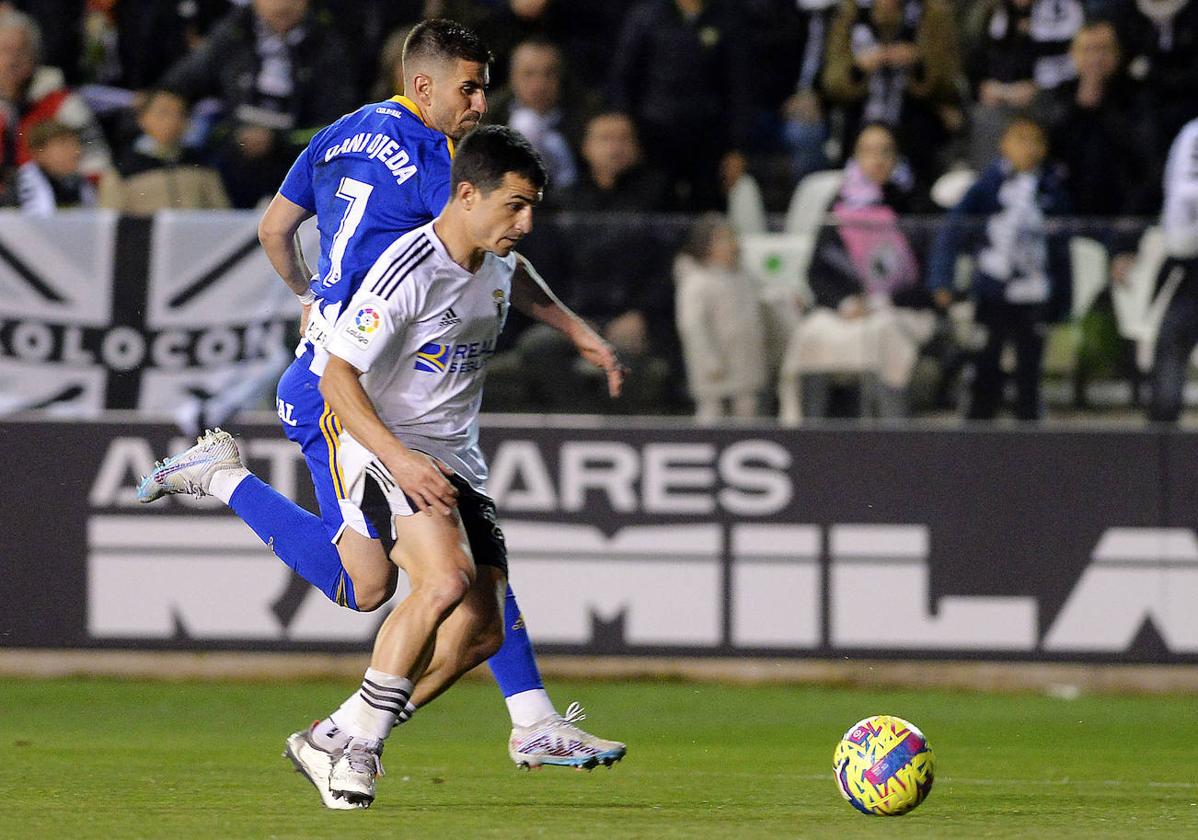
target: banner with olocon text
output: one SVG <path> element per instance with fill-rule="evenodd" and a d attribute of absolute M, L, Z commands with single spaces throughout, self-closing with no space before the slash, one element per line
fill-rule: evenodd
<path fill-rule="evenodd" d="M 41 409 L 60 416 L 97 417 L 105 410 L 130 409 L 153 414 L 175 414 L 184 403 L 227 392 L 233 384 L 269 380 L 285 364 L 291 349 L 288 337 L 301 310 L 258 246 L 256 212 L 167 211 L 150 218 L 120 218 L 108 211 L 69 212 L 50 219 L 31 219 L 14 212 L 0 210 L 0 414 Z M 307 253 L 316 254 L 314 225 L 306 225 Z"/>

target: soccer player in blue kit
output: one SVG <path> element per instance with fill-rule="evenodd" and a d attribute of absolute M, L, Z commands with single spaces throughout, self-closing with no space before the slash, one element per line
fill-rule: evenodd
<path fill-rule="evenodd" d="M 391 597 L 397 582 L 397 569 L 388 557 L 390 533 L 380 535 L 355 504 L 348 504 L 339 457 L 340 422 L 321 396 L 313 361 L 346 302 L 354 295 L 375 260 L 398 236 L 431 221 L 448 201 L 454 143 L 478 125 L 486 106 L 489 53 L 475 33 L 449 20 L 427 20 L 414 28 L 403 49 L 405 94 L 360 108 L 318 133 L 296 161 L 259 225 L 260 238 L 270 261 L 304 306 L 301 345 L 278 387 L 279 415 L 287 437 L 301 446 L 315 484 L 321 518 L 309 513 L 246 470 L 228 433 L 207 431 L 195 447 L 158 465 L 138 488 L 139 499 L 149 502 L 173 492 L 208 493 L 222 499 L 283 561 L 338 604 L 360 610 L 376 609 Z M 514 725 L 508 752 L 517 765 L 592 766 L 620 759 L 625 745 L 596 738 L 575 725 L 583 717 L 574 703 L 563 718 L 548 699 L 514 593 L 507 587 L 503 641 L 481 637 L 466 645 L 440 645 L 398 716 L 401 723 L 486 657 L 505 698 Z M 584 357 L 607 372 L 611 395 L 618 395 L 624 372 L 610 347 L 580 322 L 575 344 Z M 322 247 L 316 277 L 312 277 L 293 240 L 300 224 L 315 214 Z M 306 746 L 334 753 L 345 740 L 331 717 L 288 740 L 303 736 Z M 527 261 L 519 256 L 513 282 L 553 299 Z M 412 500 L 421 508 L 447 512 L 455 503 L 455 493 L 446 482 L 446 492 Z"/>

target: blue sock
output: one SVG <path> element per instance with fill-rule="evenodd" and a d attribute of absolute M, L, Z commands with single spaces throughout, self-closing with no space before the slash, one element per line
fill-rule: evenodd
<path fill-rule="evenodd" d="M 529 636 L 513 591 L 509 585 L 506 592 L 504 613 L 505 629 L 504 641 L 500 649 L 487 661 L 504 697 L 508 697 L 526 691 L 543 688 L 543 684 Z"/>
<path fill-rule="evenodd" d="M 322 521 L 251 474 L 241 481 L 229 499 L 229 506 L 285 564 L 339 605 L 356 610 L 357 606 L 351 579 L 342 566 L 336 547 L 331 543 Z"/>

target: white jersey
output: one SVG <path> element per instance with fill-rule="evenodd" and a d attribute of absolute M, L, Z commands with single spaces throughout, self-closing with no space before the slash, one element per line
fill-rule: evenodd
<path fill-rule="evenodd" d="M 478 272 L 471 273 L 453 261 L 429 223 L 399 238 L 383 252 L 341 314 L 331 332 L 326 349 L 364 373 L 361 382 L 382 422 L 407 446 L 443 460 L 480 492 L 485 492 L 486 466 L 478 442 L 478 418 L 486 369 L 507 315 L 516 257 L 487 254 Z"/>
<path fill-rule="evenodd" d="M 1198 255 L 1198 118 L 1186 124 L 1172 143 L 1166 166 L 1164 184 L 1165 199 L 1162 223 L 1167 255 L 1188 260 Z"/>

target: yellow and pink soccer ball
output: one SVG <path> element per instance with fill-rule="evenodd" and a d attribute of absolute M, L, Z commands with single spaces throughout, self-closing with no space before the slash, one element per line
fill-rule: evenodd
<path fill-rule="evenodd" d="M 917 727 L 902 718 L 878 714 L 859 721 L 845 733 L 837 746 L 834 756 L 835 779 L 840 793 L 855 808 L 866 815 L 897 816 L 911 811 L 925 799 L 932 787 L 934 774 L 934 756 L 925 736 Z"/>

